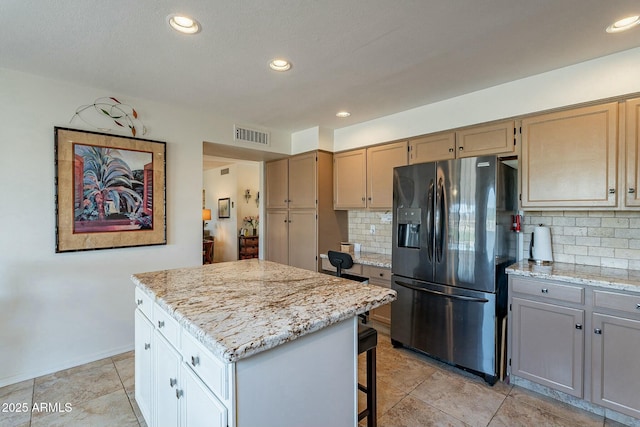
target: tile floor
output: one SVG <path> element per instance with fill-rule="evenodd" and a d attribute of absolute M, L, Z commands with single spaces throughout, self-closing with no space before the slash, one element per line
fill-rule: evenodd
<path fill-rule="evenodd" d="M 392 348 L 386 335 L 380 335 L 377 351 L 378 371 L 378 427 L 461 426 L 505 427 L 526 426 L 581 426 L 618 427 L 619 423 L 572 407 L 526 390 L 499 382 L 493 387 L 488 386 L 480 378 L 438 362 L 410 350 Z M 146 426 L 134 399 L 134 354 L 131 352 L 5 387 L 0 389 L 0 427 L 78 426 L 109 426 L 130 427 Z M 3 405 L 26 403 L 30 410 L 26 412 L 6 411 Z M 39 411 L 31 411 L 34 402 L 46 402 L 54 405 Z M 361 357 L 359 374 L 364 382 L 364 353 Z M 65 403 L 71 403 L 71 411 L 66 410 Z"/>

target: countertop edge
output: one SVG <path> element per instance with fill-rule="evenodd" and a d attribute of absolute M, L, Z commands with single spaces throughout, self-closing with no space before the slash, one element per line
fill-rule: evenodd
<path fill-rule="evenodd" d="M 520 261 L 511 265 L 506 268 L 506 273 L 519 276 L 554 280 L 569 283 L 626 291 L 636 293 L 640 293 L 640 279 L 620 277 L 615 277 L 616 275 L 620 276 L 629 275 L 629 270 L 617 269 L 605 269 L 604 273 L 597 272 L 598 267 L 559 263 L 555 263 L 550 265 L 537 265 L 534 263 L 526 261 Z M 606 271 L 611 272 L 611 275 L 606 275 Z M 583 268 L 585 271 L 578 271 Z"/>

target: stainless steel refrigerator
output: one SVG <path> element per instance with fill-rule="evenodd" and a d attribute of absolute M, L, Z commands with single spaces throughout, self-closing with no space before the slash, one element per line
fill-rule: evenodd
<path fill-rule="evenodd" d="M 498 349 L 500 341 L 502 320 L 507 314 L 507 280 L 504 270 L 516 257 L 517 238 L 511 230 L 512 217 L 517 209 L 517 172 L 495 156 L 478 157 L 405 166 L 394 168 L 394 200 L 392 262 L 392 288 L 398 292 L 398 298 L 391 305 L 391 340 L 394 345 L 412 348 L 449 363 L 483 375 L 486 381 L 493 384 L 498 376 Z"/>

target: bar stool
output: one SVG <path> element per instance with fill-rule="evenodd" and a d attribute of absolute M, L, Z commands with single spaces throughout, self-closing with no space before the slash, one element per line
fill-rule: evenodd
<path fill-rule="evenodd" d="M 358 383 L 358 389 L 366 394 L 366 408 L 358 414 L 358 422 L 367 417 L 367 427 L 377 427 L 377 408 L 376 385 L 376 358 L 377 332 L 374 328 L 358 324 L 358 354 L 366 352 L 366 386 Z M 351 280 L 368 281 L 367 278 L 342 274 L 342 268 L 347 269 L 353 267 L 353 260 L 350 254 L 342 252 L 332 251 L 328 251 L 328 256 L 330 263 L 337 269 L 336 276 L 351 279 Z"/>

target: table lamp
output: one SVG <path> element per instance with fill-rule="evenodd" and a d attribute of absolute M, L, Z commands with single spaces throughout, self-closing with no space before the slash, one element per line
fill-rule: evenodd
<path fill-rule="evenodd" d="M 209 236 L 210 232 L 208 232 L 210 231 L 205 229 L 206 223 L 205 221 L 211 220 L 211 209 L 202 209 L 203 230 L 203 235 L 205 236 Z"/>

